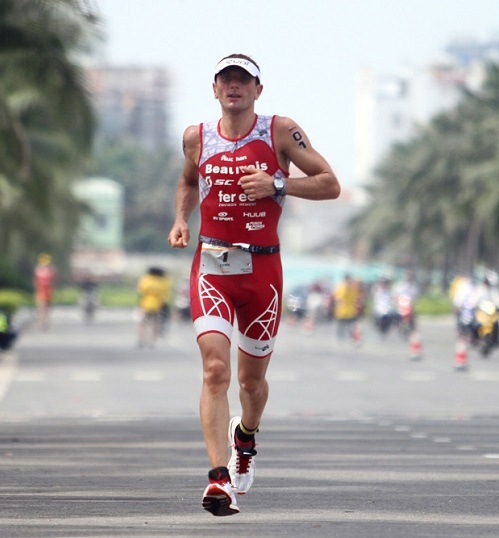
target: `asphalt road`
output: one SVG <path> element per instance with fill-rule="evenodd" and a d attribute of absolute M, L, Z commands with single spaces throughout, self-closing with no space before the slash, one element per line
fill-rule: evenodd
<path fill-rule="evenodd" d="M 131 312 L 101 312 L 93 325 L 84 325 L 74 309 L 54 311 L 52 328 L 44 334 L 28 328 L 13 351 L 0 357 L 0 537 L 213 536 L 269 537 L 276 536 L 355 538 L 399 537 L 499 537 L 499 396 L 499 355 L 483 361 L 469 350 L 467 371 L 456 371 L 452 320 L 422 321 L 421 330 L 424 355 L 421 361 L 409 361 L 409 345 L 394 334 L 384 342 L 365 325 L 363 345 L 336 342 L 333 325 L 320 325 L 310 334 L 301 326 L 284 324 L 269 373 L 271 396 L 258 440 L 257 475 L 252 491 L 239 498 L 241 514 L 219 519 L 202 510 L 200 503 L 208 468 L 196 410 L 201 379 L 197 349 L 190 324 L 175 323 L 155 349 L 137 350 L 135 324 Z M 237 388 L 231 387 L 231 405 L 237 413 Z"/>

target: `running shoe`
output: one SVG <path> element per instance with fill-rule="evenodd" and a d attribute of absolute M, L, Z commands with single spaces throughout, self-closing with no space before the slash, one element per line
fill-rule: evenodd
<path fill-rule="evenodd" d="M 232 485 L 229 480 L 213 481 L 210 478 L 210 483 L 206 488 L 203 494 L 202 504 L 203 508 L 215 516 L 227 516 L 239 513 L 240 511 L 237 505 L 236 497 Z"/>
<path fill-rule="evenodd" d="M 255 442 L 253 441 L 247 444 L 237 443 L 235 435 L 236 429 L 241 421 L 241 417 L 235 417 L 230 420 L 228 435 L 231 452 L 231 457 L 228 464 L 228 468 L 231 481 L 234 488 L 240 495 L 248 492 L 254 480 L 255 471 L 256 465 L 254 457 L 257 453 L 255 449 Z"/>

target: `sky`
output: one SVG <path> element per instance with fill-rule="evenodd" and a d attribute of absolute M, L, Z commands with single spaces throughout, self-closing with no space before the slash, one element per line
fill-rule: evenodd
<path fill-rule="evenodd" d="M 180 149 L 183 130 L 188 126 L 220 118 L 219 103 L 213 98 L 212 87 L 214 67 L 222 57 L 232 53 L 243 53 L 252 57 L 260 65 L 264 90 L 256 105 L 259 114 L 275 114 L 291 117 L 308 135 L 312 144 L 330 163 L 343 185 L 352 184 L 355 158 L 356 98 L 360 69 L 367 68 L 381 75 L 399 74 L 423 67 L 442 57 L 445 47 L 453 40 L 465 38 L 482 41 L 499 36 L 499 0 L 93 0 L 102 21 L 105 37 L 95 61 L 115 66 L 165 67 L 170 74 L 171 82 L 168 111 L 172 122 L 172 140 Z"/>

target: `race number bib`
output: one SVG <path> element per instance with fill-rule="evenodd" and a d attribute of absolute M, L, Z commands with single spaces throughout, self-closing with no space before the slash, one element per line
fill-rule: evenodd
<path fill-rule="evenodd" d="M 250 274 L 253 272 L 252 263 L 252 257 L 250 253 L 237 248 L 217 247 L 203 242 L 201 250 L 201 264 L 200 269 L 202 273 L 217 275 L 227 275 Z"/>

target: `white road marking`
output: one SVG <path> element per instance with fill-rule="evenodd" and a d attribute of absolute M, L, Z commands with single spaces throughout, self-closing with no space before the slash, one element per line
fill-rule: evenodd
<path fill-rule="evenodd" d="M 288 382 L 293 382 L 298 381 L 299 377 L 297 372 L 291 371 L 279 371 L 281 372 L 270 371 L 267 375 L 267 380 L 273 382 L 283 381 Z"/>
<path fill-rule="evenodd" d="M 496 382 L 499 381 L 499 372 L 494 372 L 479 371 L 475 372 L 471 372 L 470 375 L 474 380 L 479 381 L 492 381 Z"/>
<path fill-rule="evenodd" d="M 23 383 L 33 383 L 42 382 L 46 380 L 46 376 L 43 372 L 35 371 L 20 371 L 16 376 L 15 381 Z"/>
<path fill-rule="evenodd" d="M 341 371 L 336 376 L 336 381 L 350 381 L 354 382 L 365 381 L 368 379 L 368 373 L 364 371 Z"/>
<path fill-rule="evenodd" d="M 400 426 L 396 426 L 394 429 L 394 431 L 401 432 L 407 432 L 411 430 L 412 429 L 408 426 L 402 425 Z"/>
<path fill-rule="evenodd" d="M 133 379 L 137 381 L 144 381 L 151 382 L 151 381 L 155 382 L 164 380 L 166 376 L 164 372 L 158 371 L 147 371 L 137 371 L 132 374 Z"/>
<path fill-rule="evenodd" d="M 70 377 L 71 381 L 82 382 L 98 382 L 102 380 L 102 372 L 98 371 L 81 371 L 79 372 L 73 372 Z"/>
<path fill-rule="evenodd" d="M 408 381 L 436 381 L 436 376 L 435 372 L 429 371 L 411 371 L 404 374 L 404 379 Z"/>

